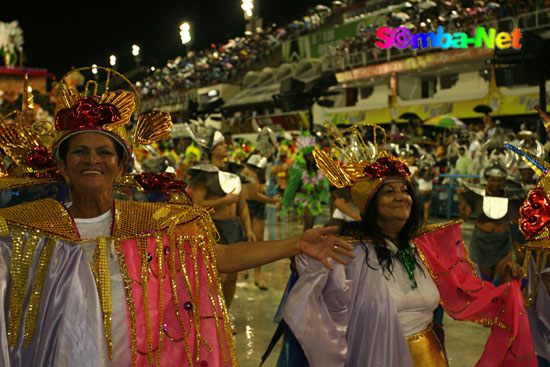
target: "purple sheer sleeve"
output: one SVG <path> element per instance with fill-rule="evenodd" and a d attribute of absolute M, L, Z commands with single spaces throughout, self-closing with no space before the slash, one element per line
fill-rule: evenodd
<path fill-rule="evenodd" d="M 334 264 L 334 271 L 330 271 L 317 261 L 301 256 L 297 258 L 297 266 L 300 277 L 289 295 L 283 314 L 285 320 L 299 341 L 312 367 L 334 366 L 383 367 L 391 366 L 412 367 L 412 358 L 397 315 L 396 307 L 373 250 L 368 246 L 355 246 L 355 257 L 348 265 Z M 367 265 L 366 249 L 369 253 Z"/>
<path fill-rule="evenodd" d="M 284 312 L 283 317 L 299 341 L 311 366 L 345 366 L 347 351 L 346 331 L 349 320 L 349 309 L 351 290 L 345 276 L 345 268 L 341 265 L 336 263 L 334 271 L 330 272 L 318 261 L 299 256 L 296 261 L 300 278 L 290 293 Z"/>

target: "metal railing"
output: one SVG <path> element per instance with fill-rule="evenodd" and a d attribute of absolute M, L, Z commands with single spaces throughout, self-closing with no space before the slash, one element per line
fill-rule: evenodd
<path fill-rule="evenodd" d="M 402 0 L 378 0 L 374 1 L 370 0 L 365 2 L 365 6 L 348 11 L 344 12 L 343 15 L 344 23 L 352 20 L 359 16 L 365 15 L 379 10 L 386 9 L 392 5 L 400 5 L 405 2 Z"/>
<path fill-rule="evenodd" d="M 536 11 L 519 15 L 517 18 L 517 27 L 522 29 L 523 31 L 530 30 L 537 30 L 545 28 L 550 26 L 550 8 L 547 8 Z"/>
<path fill-rule="evenodd" d="M 448 220 L 453 217 L 459 217 L 458 205 L 459 201 L 456 196 L 456 189 L 461 186 L 457 179 L 480 179 L 479 175 L 442 174 L 441 174 L 438 176 L 444 180 L 448 178 L 449 182 L 445 184 L 433 185 L 432 196 L 432 203 L 430 207 L 430 215 L 443 216 Z"/>

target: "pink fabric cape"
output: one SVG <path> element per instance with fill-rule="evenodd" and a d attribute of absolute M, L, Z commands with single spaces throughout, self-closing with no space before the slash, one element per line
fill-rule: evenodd
<path fill-rule="evenodd" d="M 414 240 L 420 256 L 439 289 L 441 299 L 440 303 L 448 314 L 456 320 L 465 320 L 491 326 L 491 332 L 482 355 L 476 366 L 481 367 L 493 367 L 497 366 L 510 367 L 534 367 L 538 365 L 534 350 L 528 319 L 518 280 L 514 280 L 496 287 L 491 283 L 482 281 L 477 275 L 466 251 L 461 232 L 460 223 L 455 223 L 417 237 Z"/>
<path fill-rule="evenodd" d="M 133 353 L 137 361 L 137 366 L 147 366 L 156 364 L 160 348 L 160 366 L 197 366 L 204 367 L 237 366 L 232 337 L 229 333 L 227 315 L 218 279 L 212 246 L 207 246 L 207 239 L 194 245 L 188 241 L 178 244 L 165 233 L 162 237 L 162 242 L 158 243 L 154 235 L 148 238 L 147 249 L 143 249 L 135 239 L 121 241 L 121 247 L 127 266 L 135 312 L 137 354 Z M 160 253 L 163 257 L 162 304 L 162 313 L 160 309 L 160 293 L 158 246 L 162 246 Z M 148 278 L 146 296 L 142 280 L 142 264 L 145 258 L 148 263 Z M 128 300 L 128 290 L 126 288 L 129 332 L 132 336 L 132 306 Z M 147 313 L 150 322 L 147 326 Z M 188 228 L 195 225 L 187 224 Z"/>

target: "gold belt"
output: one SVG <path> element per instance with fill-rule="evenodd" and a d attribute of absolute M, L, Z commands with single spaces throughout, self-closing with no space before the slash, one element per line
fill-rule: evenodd
<path fill-rule="evenodd" d="M 448 367 L 448 363 L 440 343 L 433 329 L 433 321 L 427 328 L 413 335 L 406 338 L 414 364 L 414 367 Z"/>

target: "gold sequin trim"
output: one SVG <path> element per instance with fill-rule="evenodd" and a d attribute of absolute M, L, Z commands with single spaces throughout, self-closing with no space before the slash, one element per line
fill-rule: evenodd
<path fill-rule="evenodd" d="M 175 341 L 180 341 L 185 340 L 188 336 L 185 326 L 184 326 L 180 308 L 177 288 L 176 281 L 176 245 L 172 237 L 170 237 L 170 260 L 171 268 L 170 266 L 171 276 L 171 285 L 176 315 L 181 329 L 183 331 L 184 337 L 181 339 L 174 339 L 165 331 L 166 334 L 170 340 Z M 192 359 L 191 352 L 189 346 L 186 341 L 184 344 L 188 365 L 192 366 Z M 186 261 L 184 259 L 180 259 L 180 262 Z"/>
<path fill-rule="evenodd" d="M 3 217 L 0 217 L 0 236 L 9 236 L 11 232 L 6 221 Z"/>
<path fill-rule="evenodd" d="M 158 272 L 162 276 L 158 278 L 159 284 L 159 304 L 158 308 L 159 312 L 159 341 L 157 355 L 157 367 L 160 367 L 162 350 L 163 344 L 164 328 L 163 313 L 164 315 L 163 292 L 163 281 L 164 277 L 162 277 L 164 266 L 163 244 L 161 235 L 156 235 L 156 253 L 158 268 Z"/>
<path fill-rule="evenodd" d="M 229 335 L 228 331 L 232 329 L 228 321 L 228 316 L 226 313 L 226 308 L 225 301 L 221 287 L 221 282 L 219 281 L 219 277 L 214 266 L 212 268 L 212 261 L 209 261 L 209 266 L 206 273 L 208 278 L 209 285 L 209 289 L 211 296 L 211 301 L 214 313 L 214 318 L 220 343 L 223 343 L 224 337 L 223 330 L 226 330 L 225 337 L 229 344 L 230 351 L 233 346 L 233 338 Z M 218 312 L 217 304 L 219 303 L 222 313 L 222 318 L 221 321 Z M 227 363 L 227 357 L 224 350 L 222 357 L 223 363 Z M 202 255 L 206 258 L 211 256 L 211 254 L 206 253 L 206 248 Z M 219 296 L 216 299 L 216 290 Z M 222 323 L 224 328 L 221 327 Z"/>
<path fill-rule="evenodd" d="M 153 364 L 152 335 L 150 317 L 149 313 L 148 290 L 148 270 L 149 266 L 148 257 L 148 243 L 147 238 L 141 239 L 138 242 L 138 247 L 140 256 L 141 268 L 142 295 L 143 307 L 145 315 L 146 330 L 147 336 L 147 352 L 148 364 Z"/>
<path fill-rule="evenodd" d="M 454 225 L 463 223 L 463 221 L 461 220 L 455 220 L 453 221 L 446 222 L 440 223 L 435 223 L 422 226 L 415 234 L 413 237 L 414 238 L 422 236 L 428 233 L 434 232 Z"/>
<path fill-rule="evenodd" d="M 198 335 L 200 335 L 200 321 L 199 317 L 200 313 L 199 311 L 200 299 L 200 277 L 198 273 L 198 262 L 197 247 L 197 243 L 195 242 L 192 247 L 193 257 L 193 263 L 195 286 L 194 284 L 196 293 L 194 296 L 195 301 L 193 309 L 193 313 L 195 325 L 195 329 Z M 199 363 L 200 361 L 200 338 L 197 337 L 195 340 L 195 350 L 196 362 Z"/>
<path fill-rule="evenodd" d="M 209 351 L 213 350 L 210 341 L 205 340 L 200 329 L 200 319 L 209 318 L 215 319 L 221 354 L 225 366 L 228 362 L 227 354 L 234 365 L 238 365 L 233 337 L 230 333 L 230 324 L 216 267 L 215 238 L 218 234 L 209 215 L 207 210 L 191 205 L 156 203 L 140 203 L 115 200 L 113 211 L 113 222 L 112 237 L 104 238 L 105 246 L 97 244 L 96 249 L 103 247 L 106 261 L 107 256 L 106 241 L 110 240 L 114 241 L 124 285 L 130 326 L 130 337 L 132 353 L 132 365 L 137 366 L 138 355 L 147 354 L 149 365 L 154 363 L 154 352 L 158 352 L 163 348 L 161 344 L 153 348 L 151 335 L 152 327 L 149 313 L 148 296 L 148 282 L 153 273 L 148 258 L 148 238 L 156 234 L 160 237 L 169 233 L 172 256 L 162 260 L 162 242 L 156 244 L 157 261 L 163 261 L 159 264 L 159 273 L 165 278 L 165 260 L 170 266 L 166 275 L 170 274 L 170 280 L 178 322 L 184 333 L 184 338 L 174 338 L 164 330 L 162 321 L 157 327 L 162 333 L 160 337 L 166 336 L 171 342 L 183 342 L 189 365 L 194 363 L 189 343 L 194 343 L 196 361 L 200 361 L 200 349 L 203 344 Z M 5 215 L 6 224 L 14 231 L 12 253 L 16 259 L 21 257 L 24 247 L 24 230 L 35 232 L 37 228 L 44 232 L 51 243 L 46 245 L 41 255 L 43 265 L 37 265 L 37 276 L 42 270 L 45 274 L 57 239 L 63 239 L 78 243 L 84 242 L 78 236 L 73 220 L 63 205 L 51 198 L 29 203 L 37 205 L 21 205 L 14 209 L 10 208 L 0 209 L 0 218 Z M 137 343 L 137 318 L 132 287 L 133 282 L 141 286 L 147 333 L 147 353 L 140 352 Z M 132 239 L 137 240 L 141 266 L 141 279 L 135 280 L 130 277 L 121 244 L 123 239 Z M 106 337 L 111 348 L 110 355 L 112 357 L 112 340 L 110 327 L 112 308 L 110 292 L 106 293 L 105 286 L 109 283 L 99 280 L 100 284 L 96 284 L 104 314 Z M 213 314 L 201 315 L 200 301 L 199 255 L 203 256 L 202 263 L 205 267 Z M 183 310 L 176 285 L 177 273 L 181 275 L 193 308 L 190 312 Z M 14 312 L 11 316 L 8 331 L 8 342 L 17 343 L 20 320 L 21 313 Z M 96 266 L 91 266 L 96 279 L 108 279 L 108 262 L 95 261 Z M 24 294 L 10 296 L 11 310 L 21 310 Z M 161 218 L 163 226 L 152 215 L 162 206 L 168 206 L 169 217 Z M 15 261 L 9 273 L 20 274 L 22 264 Z M 186 328 L 183 321 L 182 312 L 188 313 L 190 323 Z M 35 326 L 26 322 L 30 341 Z M 191 284 L 186 265 L 194 272 L 194 283 Z M 33 304 L 40 305 L 40 295 L 33 292 L 34 297 Z M 22 290 L 26 287 L 15 286 L 18 280 L 12 276 L 14 289 Z M 180 255 L 180 264 L 176 264 L 176 251 Z M 38 289 L 40 281 L 38 278 L 32 289 Z M 171 236 L 170 229 L 183 235 Z M 194 341 L 188 340 L 194 328 Z M 158 365 L 161 357 L 159 352 L 155 363 Z M 36 318 L 27 316 L 26 321 Z M 99 263 L 104 263 L 107 267 L 102 267 Z M 30 252 L 30 246 L 25 249 Z"/>
<path fill-rule="evenodd" d="M 219 322 L 219 317 L 215 312 L 216 321 L 218 332 L 219 341 L 222 346 L 225 338 L 228 345 L 231 361 L 233 365 L 238 365 L 237 353 L 233 337 L 231 333 L 231 327 L 229 322 L 229 318 L 222 289 L 218 271 L 215 265 L 217 263 L 214 238 L 215 228 L 212 223 L 211 217 L 207 216 L 200 219 L 197 223 L 197 227 L 200 233 L 203 237 L 202 243 L 203 253 L 206 253 L 210 259 L 208 263 L 205 261 L 209 270 L 207 274 L 211 285 L 210 292 L 212 304 L 218 304 L 222 313 L 223 331 Z M 222 358 L 225 364 L 226 363 L 225 353 Z M 217 308 L 213 307 L 216 313 Z"/>
<path fill-rule="evenodd" d="M 30 243 L 25 249 L 25 232 L 22 230 L 15 230 L 12 239 L 12 256 L 10 268 L 10 275 L 12 284 L 10 294 L 10 316 L 8 328 L 8 343 L 10 347 L 15 347 L 19 338 L 19 332 L 20 322 L 28 279 L 28 272 L 32 258 L 32 252 L 29 257 Z"/>
<path fill-rule="evenodd" d="M 137 335 L 136 312 L 131 281 L 125 257 L 119 239 L 115 243 L 121 274 L 123 280 L 127 306 L 129 320 L 130 322 L 130 338 L 132 354 L 132 366 L 137 367 L 137 355 L 138 351 L 137 346 Z"/>
<path fill-rule="evenodd" d="M 105 237 L 98 237 L 94 255 L 94 272 L 96 276 L 96 284 L 99 296 L 103 314 L 103 320 L 108 351 L 109 359 L 112 360 L 112 332 L 111 328 L 112 306 L 110 275 L 107 253 L 107 242 Z"/>
<path fill-rule="evenodd" d="M 433 329 L 434 322 L 432 321 L 426 328 L 415 334 L 408 337 L 406 337 L 407 342 L 409 342 L 409 343 L 415 340 L 417 340 L 424 337 L 428 334 L 432 332 L 432 327 Z"/>
<path fill-rule="evenodd" d="M 25 342 L 24 347 L 27 348 L 34 334 L 37 314 L 41 297 L 42 289 L 53 251 L 56 242 L 53 238 L 44 237 L 44 244 L 38 263 L 34 278 L 34 281 L 25 319 Z"/>
<path fill-rule="evenodd" d="M 19 227 L 28 229 L 30 232 L 38 230 L 59 237 L 76 241 L 78 237 L 73 221 L 68 212 L 62 204 L 55 200 L 51 199 L 44 199 L 26 203 L 11 207 L 0 209 L 0 217 L 3 217 L 8 223 Z"/>
<path fill-rule="evenodd" d="M 539 269 L 545 269 L 547 264 L 548 258 L 548 252 L 535 251 L 535 262 L 534 271 L 537 273 L 533 276 L 529 277 L 529 284 L 522 290 L 523 297 L 527 307 L 532 305 L 538 293 L 540 287 L 541 281 L 540 275 L 538 273 Z M 525 257 L 523 269 L 524 269 L 524 274 L 528 274 L 529 270 L 525 271 L 525 269 L 529 269 L 529 265 L 531 257 L 531 250 L 527 250 Z"/>

